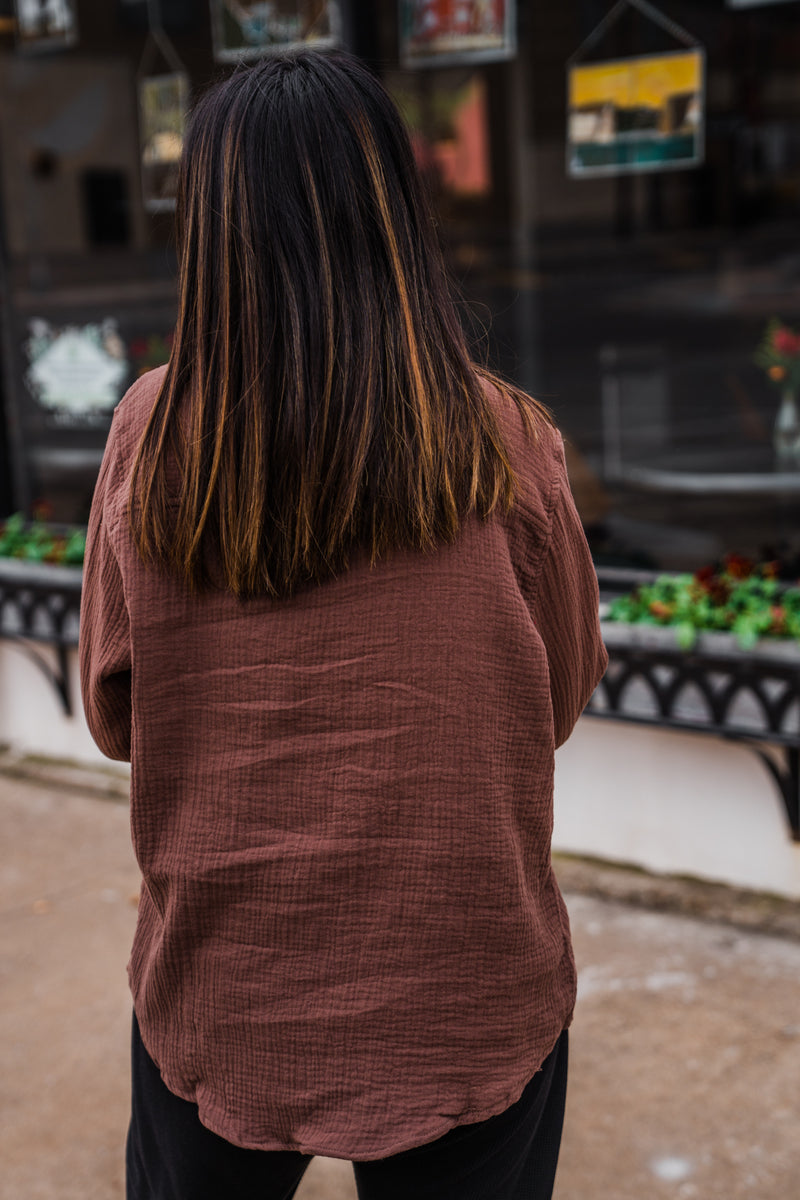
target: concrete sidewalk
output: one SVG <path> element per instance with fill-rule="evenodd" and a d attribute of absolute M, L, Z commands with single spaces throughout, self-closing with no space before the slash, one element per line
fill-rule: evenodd
<path fill-rule="evenodd" d="M 564 862 L 561 871 L 572 921 L 580 977 L 578 1009 L 572 1033 L 570 1095 L 556 1196 L 561 1200 L 641 1200 L 676 1197 L 704 1200 L 787 1200 L 796 1195 L 800 1170 L 800 952 L 798 906 L 733 900 L 726 906 L 722 888 L 705 907 L 688 898 L 687 885 L 636 878 L 626 892 L 617 873 Z M 124 970 L 135 921 L 138 875 L 129 845 L 126 805 L 58 786 L 55 780 L 0 777 L 0 1164 L 0 1200 L 123 1200 L 122 1154 L 128 1107 L 127 1061 L 130 1007 Z M 350 1164 L 315 1159 L 298 1193 L 298 1200 L 354 1200 Z M 601 896 L 605 889 L 664 907 L 670 893 L 676 906 L 729 918 L 737 924 L 647 909 Z M 764 924 L 781 937 L 742 926 Z"/>

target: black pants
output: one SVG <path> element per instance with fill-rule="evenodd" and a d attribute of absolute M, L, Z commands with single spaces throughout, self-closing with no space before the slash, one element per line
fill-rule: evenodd
<path fill-rule="evenodd" d="M 565 1030 L 541 1069 L 528 1084 L 519 1100 L 505 1112 L 477 1124 L 458 1126 L 434 1142 L 380 1160 L 353 1163 L 359 1200 L 548 1200 L 552 1194 L 561 1137 L 567 1082 L 567 1034 Z M 132 1116 L 127 1145 L 127 1200 L 291 1200 L 311 1157 L 293 1152 L 271 1152 L 238 1148 L 205 1128 L 199 1121 L 196 1106 L 169 1092 L 143 1046 L 134 1015 L 132 1055 Z"/>

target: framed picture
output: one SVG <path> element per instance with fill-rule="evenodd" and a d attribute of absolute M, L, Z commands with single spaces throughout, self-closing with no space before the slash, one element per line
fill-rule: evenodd
<path fill-rule="evenodd" d="M 700 47 L 663 54 L 573 65 L 568 72 L 568 122 L 567 169 L 572 178 L 681 169 L 701 164 L 704 156 L 704 107 L 705 89 L 704 52 Z"/>
<path fill-rule="evenodd" d="M 28 365 L 25 377 L 26 389 L 53 424 L 64 426 L 82 426 L 106 422 L 111 411 L 121 398 L 129 371 L 127 350 L 120 336 L 116 319 L 110 318 L 91 324 L 58 326 L 43 318 L 35 318 L 29 321 L 24 350 Z"/>
<path fill-rule="evenodd" d="M 22 50 L 47 51 L 72 46 L 77 40 L 78 32 L 76 10 L 76 0 L 16 0 L 17 47 Z"/>
<path fill-rule="evenodd" d="M 412 68 L 428 66 L 435 67 L 507 60 L 516 54 L 516 8 L 514 0 L 400 0 L 399 10 L 400 28 L 400 58 L 402 66 Z"/>
<path fill-rule="evenodd" d="M 474 199 L 489 196 L 492 188 L 488 101 L 488 87 L 484 72 L 479 67 L 465 73 L 458 87 L 448 85 L 438 88 L 434 79 L 430 102 L 422 102 L 417 85 L 408 86 L 409 76 L 399 71 L 386 81 L 390 92 L 399 108 L 409 131 L 412 148 L 418 168 L 434 194 L 445 193 L 451 197 Z"/>
<path fill-rule="evenodd" d="M 178 175 L 189 95 L 189 80 L 183 72 L 141 78 L 138 86 L 142 189 L 145 207 L 150 211 L 163 211 L 173 209 L 175 205 Z"/>
<path fill-rule="evenodd" d="M 319 49 L 337 46 L 341 41 L 341 15 L 338 0 L 211 0 L 212 28 L 215 60 L 225 62 L 252 59 L 290 48 L 306 45 Z"/>

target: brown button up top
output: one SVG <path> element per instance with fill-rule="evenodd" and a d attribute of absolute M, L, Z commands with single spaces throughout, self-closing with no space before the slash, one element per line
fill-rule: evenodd
<path fill-rule="evenodd" d="M 203 1124 L 237 1145 L 373 1160 L 433 1140 L 454 1126 L 486 1119 L 513 1104 L 572 1018 L 575 977 L 567 917 L 550 865 L 555 747 L 566 739 L 605 668 L 595 574 L 569 489 L 560 436 L 544 424 L 531 441 L 515 409 L 498 400 L 498 410 L 518 479 L 518 498 L 509 516 L 465 520 L 458 542 L 428 554 L 399 552 L 375 565 L 359 562 L 339 578 L 286 601 L 240 600 L 221 590 L 192 596 L 176 578 L 139 562 L 127 529 L 126 504 L 130 466 L 163 374 L 156 370 L 137 382 L 116 410 L 91 512 L 81 627 L 82 686 L 88 724 L 103 753 L 132 763 L 131 824 L 144 885 L 128 974 L 143 1040 L 171 1091 L 197 1104 Z"/>

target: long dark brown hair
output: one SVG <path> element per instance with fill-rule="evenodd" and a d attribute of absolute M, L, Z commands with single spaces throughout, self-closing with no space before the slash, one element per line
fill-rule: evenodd
<path fill-rule="evenodd" d="M 345 569 L 356 548 L 375 561 L 397 547 L 428 549 L 455 538 L 463 517 L 475 510 L 482 518 L 513 503 L 514 477 L 486 388 L 488 382 L 514 399 L 531 424 L 535 403 L 473 364 L 448 287 L 443 262 L 402 120 L 384 88 L 365 66 L 347 54 L 304 51 L 271 57 L 211 88 L 195 106 L 183 152 L 177 207 L 179 311 L 170 361 L 133 468 L 129 514 L 141 558 L 173 568 L 194 588 L 209 583 L 211 562 L 234 594 L 283 596 Z"/>

